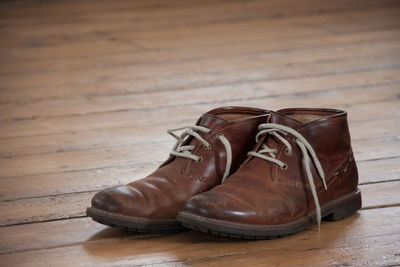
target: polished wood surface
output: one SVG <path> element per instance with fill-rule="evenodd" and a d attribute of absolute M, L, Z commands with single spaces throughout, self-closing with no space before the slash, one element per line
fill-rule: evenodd
<path fill-rule="evenodd" d="M 1 1 L 0 7 L 0 266 L 154 265 L 163 266 L 398 266 L 400 262 L 400 1 L 322 1 L 315 0 L 229 1 L 138 1 L 74 0 L 70 1 Z M 154 235 L 127 233 L 95 223 L 84 214 L 94 193 L 109 186 L 126 183 L 150 173 L 167 155 L 174 141 L 164 131 L 169 128 L 193 123 L 203 113 L 212 108 L 224 105 L 245 105 L 273 109 L 298 106 L 342 108 L 348 111 L 354 151 L 359 168 L 363 207 L 356 215 L 338 222 L 324 222 L 319 233 L 315 227 L 290 237 L 260 241 L 245 241 L 214 237 L 190 231 L 171 235 Z"/>

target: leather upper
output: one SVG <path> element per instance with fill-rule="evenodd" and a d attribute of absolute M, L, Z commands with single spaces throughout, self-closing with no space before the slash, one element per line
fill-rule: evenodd
<path fill-rule="evenodd" d="M 171 156 L 157 169 L 153 173 L 146 177 L 128 184 L 108 188 L 97 193 L 92 200 L 92 207 L 105 211 L 126 215 L 157 220 L 175 219 L 177 213 L 181 211 L 186 200 L 199 193 L 209 190 L 220 183 L 226 166 L 226 150 L 222 143 L 217 138 L 217 134 L 222 134 L 229 140 L 232 151 L 232 165 L 229 173 L 234 173 L 246 158 L 247 153 L 255 144 L 254 138 L 259 124 L 266 122 L 269 111 L 260 109 L 241 107 L 225 107 L 212 110 L 200 117 L 196 125 L 210 128 L 211 132 L 199 134 L 211 144 L 211 149 L 206 149 L 201 142 L 194 138 L 186 138 L 185 145 L 189 144 L 195 146 L 192 153 L 203 158 L 203 162 L 199 163 L 186 158 Z"/>
<path fill-rule="evenodd" d="M 315 210 L 315 206 L 304 167 L 302 154 L 292 135 L 284 137 L 291 145 L 294 151 L 289 155 L 284 152 L 286 148 L 281 141 L 270 135 L 264 135 L 252 151 L 257 151 L 264 141 L 270 148 L 277 148 L 276 159 L 286 163 L 289 168 L 283 169 L 278 165 L 257 157 L 249 156 L 237 172 L 232 175 L 222 184 L 209 191 L 193 197 L 186 203 L 184 210 L 189 213 L 205 217 L 247 224 L 277 225 L 292 222 Z M 317 190 L 320 205 L 357 189 L 358 179 L 357 169 L 352 152 L 346 112 L 340 110 L 326 109 L 295 109 L 284 109 L 277 112 L 272 112 L 267 122 L 288 126 L 299 132 L 309 142 L 316 153 L 324 171 L 328 188 L 325 190 L 314 165 L 311 162 L 311 169 Z"/>

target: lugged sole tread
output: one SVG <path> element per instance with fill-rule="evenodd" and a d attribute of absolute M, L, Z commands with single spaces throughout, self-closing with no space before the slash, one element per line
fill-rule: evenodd
<path fill-rule="evenodd" d="M 134 221 L 129 221 L 125 219 L 123 221 L 118 218 L 114 217 L 110 215 L 107 215 L 103 212 L 97 212 L 93 209 L 87 209 L 87 215 L 97 222 L 108 226 L 120 229 L 126 231 L 139 233 L 146 234 L 167 234 L 180 232 L 188 230 L 182 226 L 179 222 L 166 224 L 164 225 L 159 223 L 155 224 L 138 222 Z"/>

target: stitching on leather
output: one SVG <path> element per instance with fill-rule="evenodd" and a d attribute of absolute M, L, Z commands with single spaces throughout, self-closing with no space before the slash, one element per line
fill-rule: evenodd
<path fill-rule="evenodd" d="M 354 159 L 354 156 L 352 151 L 350 151 L 350 152 L 344 161 L 334 170 L 332 174 L 328 179 L 328 185 L 332 184 L 335 181 L 344 174 L 347 173 L 348 169 L 349 168 L 351 163 Z M 343 170 L 347 169 L 346 170 L 346 171 Z"/>
<path fill-rule="evenodd" d="M 181 169 L 180 174 L 184 177 L 188 178 L 193 181 L 197 181 L 201 183 L 205 183 L 208 184 L 204 175 L 202 176 L 198 176 L 190 174 L 188 170 Z"/>
<path fill-rule="evenodd" d="M 331 176 L 328 176 L 330 177 L 326 179 L 328 185 L 332 184 L 340 175 L 335 175 L 336 171 L 341 170 L 343 167 L 344 166 L 349 163 L 349 166 L 352 160 L 354 160 L 353 152 L 351 150 L 350 152 L 346 158 L 335 170 Z M 307 184 L 301 183 L 302 182 L 292 181 L 283 182 L 279 181 L 282 179 L 277 179 L 276 183 L 279 184 L 297 187 L 302 188 L 309 188 L 311 187 Z M 318 192 L 324 191 L 323 187 L 319 187 L 321 188 L 317 189 Z"/>

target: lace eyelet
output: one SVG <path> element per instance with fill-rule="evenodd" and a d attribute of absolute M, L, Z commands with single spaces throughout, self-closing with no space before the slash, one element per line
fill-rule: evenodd
<path fill-rule="evenodd" d="M 286 164 L 285 164 L 282 166 L 279 167 L 283 170 L 286 170 L 288 167 L 288 165 Z"/>
<path fill-rule="evenodd" d="M 202 163 L 203 162 L 203 158 L 201 157 L 199 157 L 198 160 L 194 161 L 197 163 Z"/>
<path fill-rule="evenodd" d="M 209 144 L 210 145 L 203 145 L 203 147 L 207 150 L 211 150 L 212 148 L 213 147 Z"/>
<path fill-rule="evenodd" d="M 286 148 L 285 150 L 285 154 L 289 156 L 292 155 L 292 151 L 290 151 L 290 150 Z"/>
<path fill-rule="evenodd" d="M 222 133 L 218 133 L 216 136 L 217 139 L 221 139 L 219 138 L 223 136 L 223 134 Z"/>

